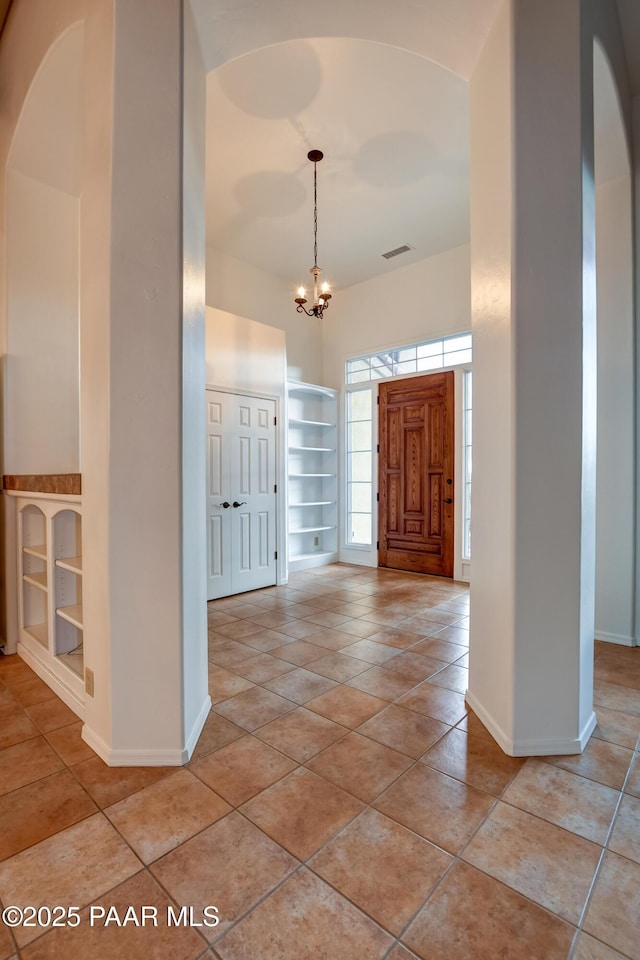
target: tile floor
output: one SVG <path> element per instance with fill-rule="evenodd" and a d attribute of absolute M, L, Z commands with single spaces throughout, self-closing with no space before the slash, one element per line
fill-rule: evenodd
<path fill-rule="evenodd" d="M 468 593 L 464 585 L 407 574 L 337 565 L 294 574 L 289 585 L 209 603 L 209 671 L 213 708 L 191 762 L 186 768 L 108 769 L 82 741 L 76 718 L 16 656 L 0 659 L 0 899 L 3 905 L 76 905 L 82 909 L 78 928 L 0 928 L 0 959 L 218 958 L 222 960 L 496 960 L 589 960 L 640 959 L 640 650 L 596 643 L 597 731 L 582 756 L 522 760 L 505 757 L 466 705 Z M 88 904 L 114 908 L 123 921 L 127 905 L 157 907 L 159 927 L 90 923 Z M 198 922 L 205 904 L 219 907 L 217 927 L 167 925 L 167 906 L 192 906 Z"/>

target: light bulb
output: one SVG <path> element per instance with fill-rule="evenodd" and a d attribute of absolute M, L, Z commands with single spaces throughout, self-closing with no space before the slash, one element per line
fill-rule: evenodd
<path fill-rule="evenodd" d="M 298 289 L 298 297 L 301 298 L 305 298 L 305 288 L 301 286 Z"/>
<path fill-rule="evenodd" d="M 329 291 L 329 286 L 328 282 L 323 282 L 322 287 L 322 294 L 328 293 Z"/>

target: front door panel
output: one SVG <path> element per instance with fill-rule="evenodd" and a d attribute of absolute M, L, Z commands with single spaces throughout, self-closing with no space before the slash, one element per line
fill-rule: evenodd
<path fill-rule="evenodd" d="M 380 383 L 379 524 L 380 538 L 378 565 L 449 577 L 453 576 L 454 373 L 446 372 L 389 383 Z"/>

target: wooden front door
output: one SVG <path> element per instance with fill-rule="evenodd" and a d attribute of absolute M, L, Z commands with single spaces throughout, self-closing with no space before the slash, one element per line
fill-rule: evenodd
<path fill-rule="evenodd" d="M 379 385 L 379 566 L 389 567 L 447 577 L 453 577 L 454 527 L 454 372 L 443 372 Z"/>

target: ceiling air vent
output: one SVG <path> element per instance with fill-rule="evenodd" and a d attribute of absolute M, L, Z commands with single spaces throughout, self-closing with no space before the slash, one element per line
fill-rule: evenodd
<path fill-rule="evenodd" d="M 407 252 L 412 249 L 410 246 L 405 244 L 382 254 L 385 259 L 390 259 Z"/>

